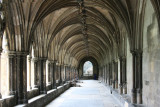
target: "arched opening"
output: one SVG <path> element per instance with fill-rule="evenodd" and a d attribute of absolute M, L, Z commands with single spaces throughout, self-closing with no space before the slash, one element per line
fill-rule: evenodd
<path fill-rule="evenodd" d="M 93 75 L 93 65 L 90 61 L 86 61 L 83 66 L 83 76 L 90 77 L 94 76 Z"/>
<path fill-rule="evenodd" d="M 99 75 L 97 74 L 99 74 L 99 70 L 98 63 L 96 59 L 92 57 L 86 57 L 82 59 L 79 63 L 78 70 L 78 74 L 79 78 L 84 79 L 92 79 L 97 80 Z M 88 70 L 93 70 L 91 71 Z M 89 71 L 89 73 L 87 72 L 88 71 Z"/>

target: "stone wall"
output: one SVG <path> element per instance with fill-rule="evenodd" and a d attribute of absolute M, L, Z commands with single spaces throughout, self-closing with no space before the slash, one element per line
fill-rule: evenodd
<path fill-rule="evenodd" d="M 143 102 L 146 106 L 151 107 L 159 107 L 160 105 L 160 99 L 159 95 L 160 91 L 160 72 L 160 35 L 158 31 L 158 23 L 155 15 L 154 10 L 151 4 L 150 0 L 147 0 L 147 4 L 145 18 L 143 36 L 144 34 L 143 41 Z"/>

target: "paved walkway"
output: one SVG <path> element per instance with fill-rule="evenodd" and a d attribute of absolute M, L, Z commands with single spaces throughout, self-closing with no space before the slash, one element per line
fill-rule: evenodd
<path fill-rule="evenodd" d="M 80 87 L 73 87 L 68 90 L 64 93 L 54 100 L 49 104 L 45 107 L 121 107 L 119 101 L 116 100 L 112 94 L 110 94 L 110 92 L 103 84 L 98 82 L 99 81 L 93 80 L 82 80 L 80 81 L 84 83 L 77 83 L 82 86 Z"/>

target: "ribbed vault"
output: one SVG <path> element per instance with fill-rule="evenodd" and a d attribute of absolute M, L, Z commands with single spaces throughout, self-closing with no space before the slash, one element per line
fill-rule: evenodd
<path fill-rule="evenodd" d="M 47 58 L 51 60 L 57 60 L 61 64 L 71 65 L 77 67 L 80 60 L 86 57 L 92 57 L 96 59 L 99 65 L 103 65 L 113 60 L 117 60 L 118 57 L 125 57 L 125 47 L 123 46 L 127 35 L 128 38 L 131 52 L 142 49 L 142 39 L 143 19 L 146 1 L 146 0 L 141 1 L 137 0 L 134 1 L 130 0 L 44 0 L 29 0 L 31 1 L 25 0 L 21 1 L 17 0 L 13 0 L 15 1 L 5 2 L 10 4 L 9 7 L 6 7 L 11 14 L 6 14 L 11 17 L 9 19 L 8 17 L 6 25 L 8 25 L 5 31 L 8 37 L 8 50 L 15 51 L 21 51 L 28 52 L 34 51 L 34 57 L 40 57 Z M 153 5 L 157 13 L 159 12 L 156 4 L 156 0 L 152 0 Z"/>

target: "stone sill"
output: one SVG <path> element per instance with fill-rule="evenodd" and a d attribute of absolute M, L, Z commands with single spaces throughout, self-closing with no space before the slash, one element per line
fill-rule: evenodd
<path fill-rule="evenodd" d="M 21 105 L 14 106 L 16 107 L 43 107 L 47 104 L 53 100 L 58 96 L 68 89 L 69 87 L 70 89 L 70 85 L 71 84 L 67 83 L 62 86 L 57 87 L 57 89 L 54 89 L 47 91 L 47 94 L 43 94 L 35 97 L 28 100 L 28 104 L 24 105 L 25 104 Z"/>
<path fill-rule="evenodd" d="M 10 95 L 12 96 L 3 96 L 1 100 L 0 98 L 0 107 L 10 107 L 16 104 L 16 101 L 14 95 Z"/>
<path fill-rule="evenodd" d="M 54 89 L 47 91 L 47 94 L 43 94 L 39 95 L 39 91 L 38 88 L 34 88 L 31 90 L 27 91 L 28 98 L 29 100 L 28 99 L 28 103 L 27 105 L 23 104 L 15 106 L 16 107 L 42 107 L 49 103 L 51 101 L 55 98 L 61 94 L 69 88 L 70 88 L 70 83 L 66 83 L 62 86 L 57 87 L 57 89 Z M 3 96 L 1 100 L 0 98 L 0 107 L 11 107 L 17 104 L 15 103 L 17 102 L 14 96 L 14 95 L 10 96 Z"/>

